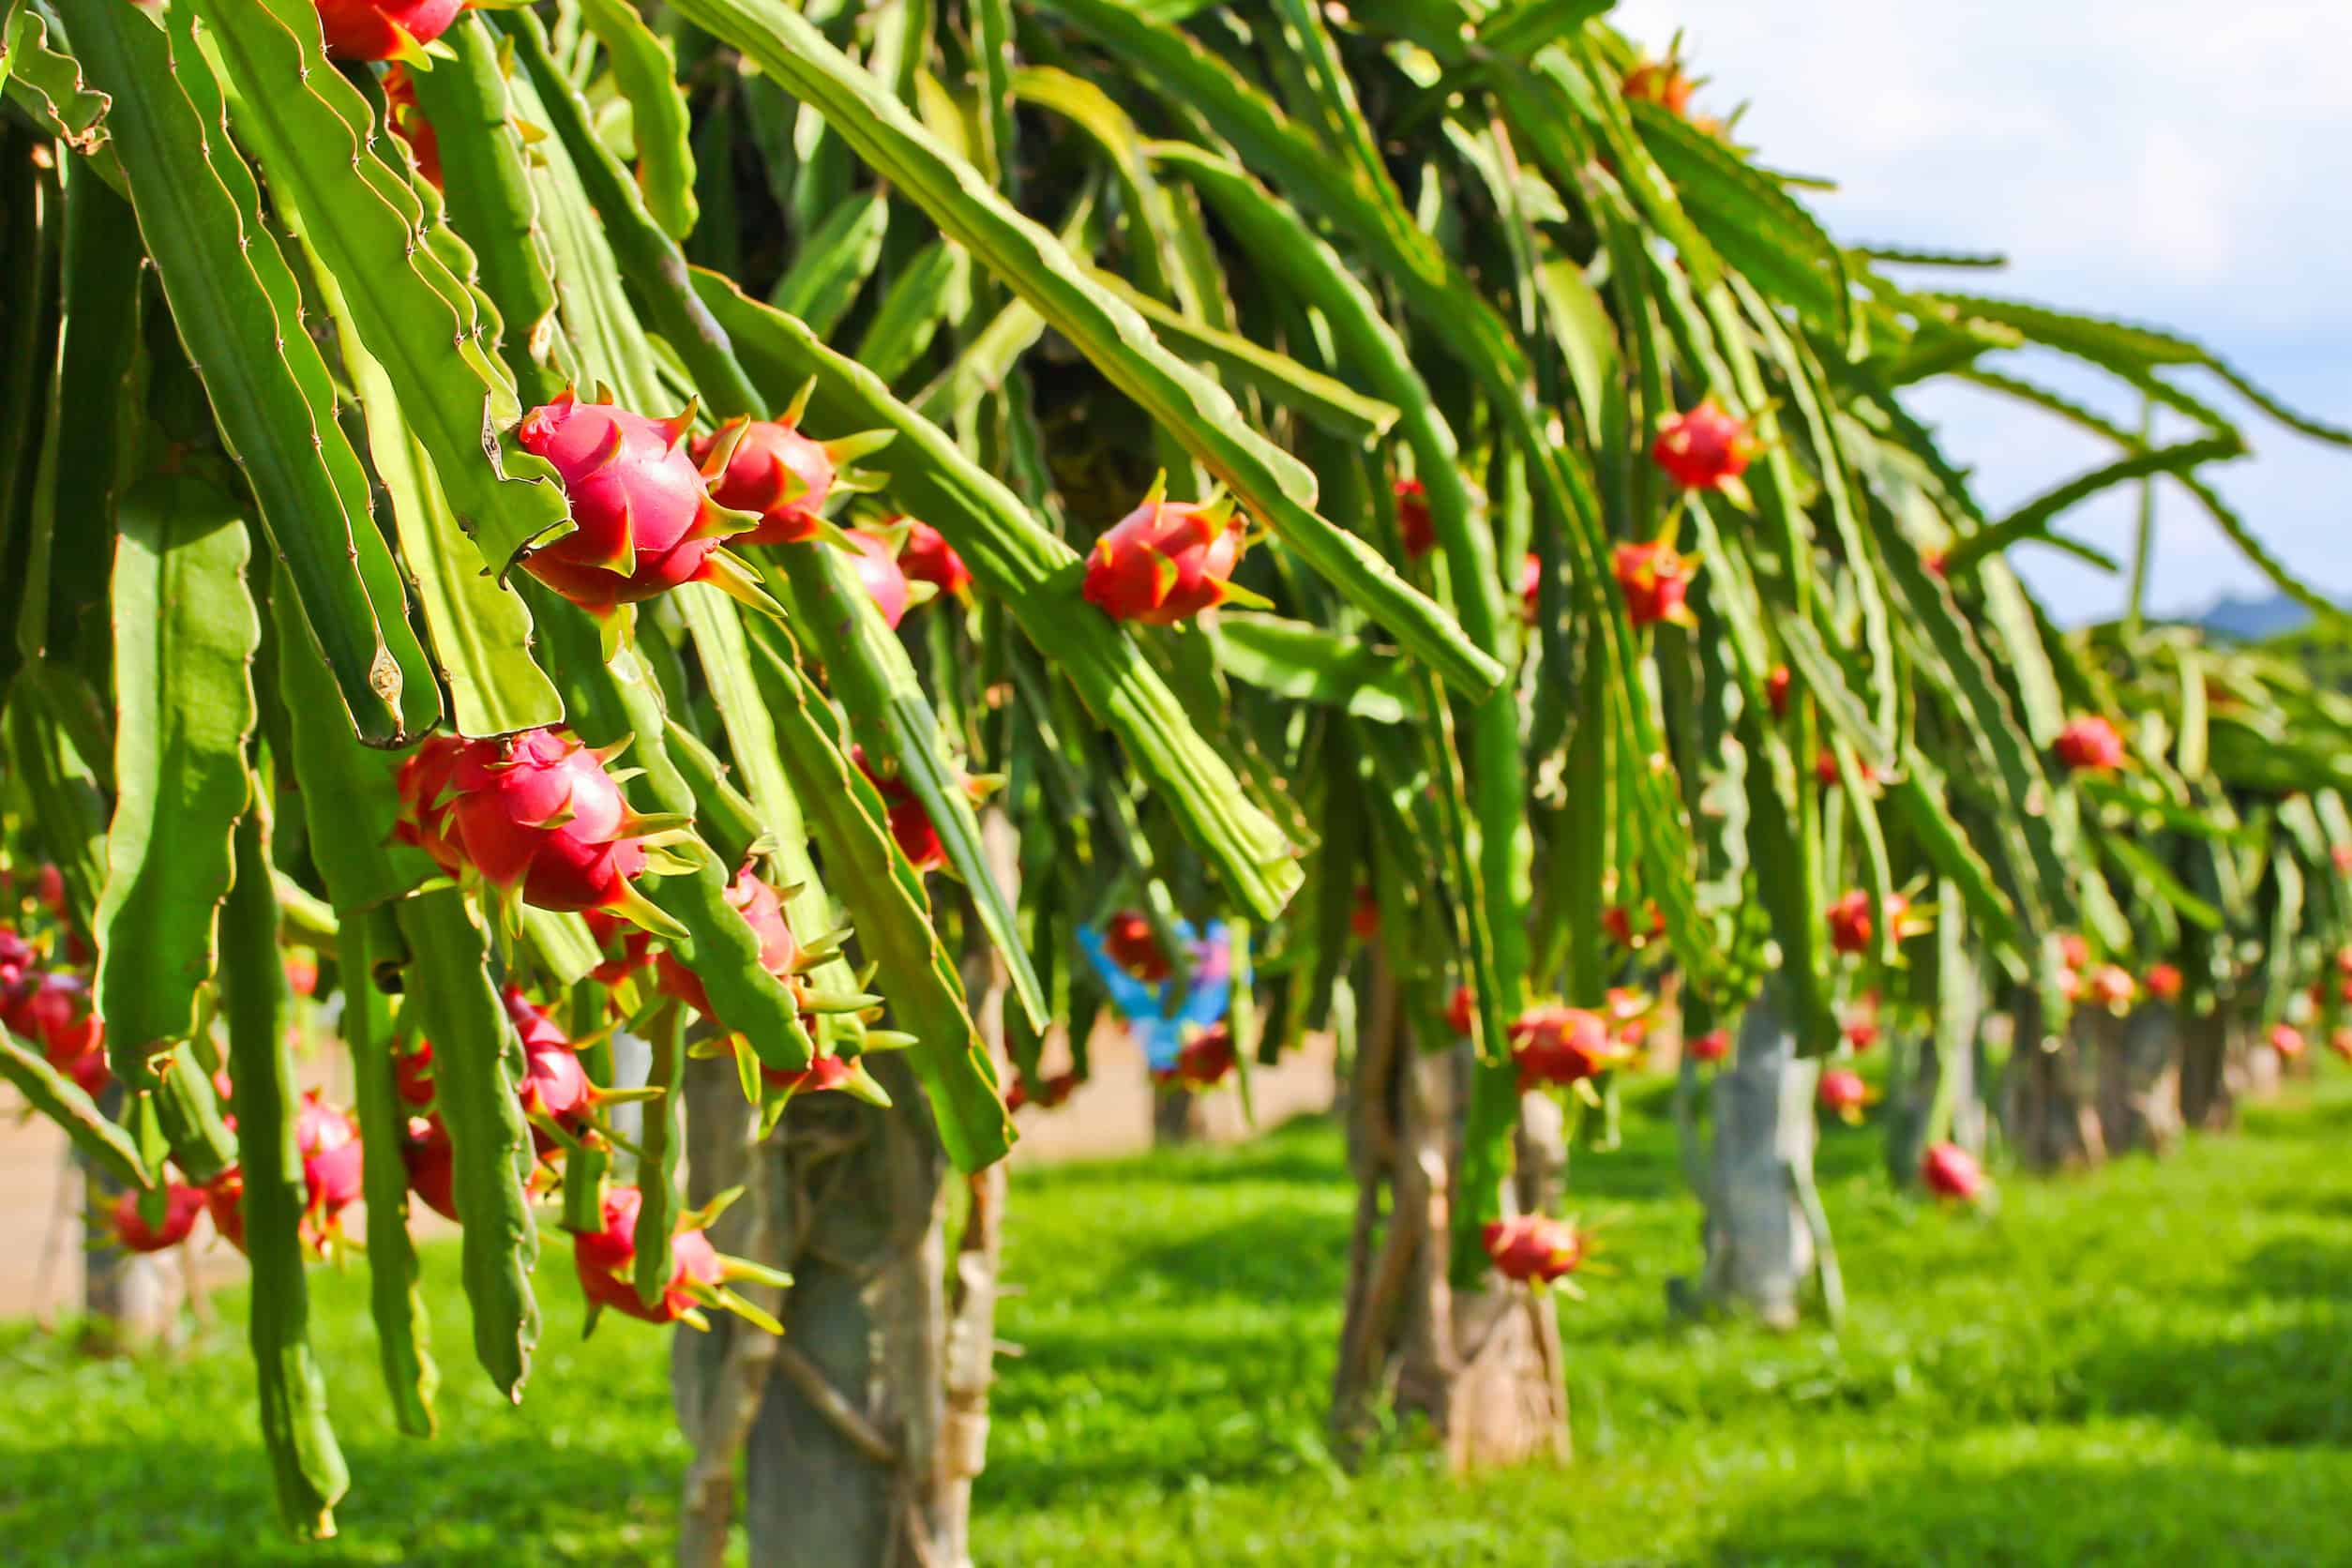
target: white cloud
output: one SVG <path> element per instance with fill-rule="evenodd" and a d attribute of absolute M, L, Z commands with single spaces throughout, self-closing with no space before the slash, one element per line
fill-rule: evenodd
<path fill-rule="evenodd" d="M 2206 341 L 2265 384 L 2320 417 L 2352 426 L 2352 6 L 2334 0 L 2236 0 L 2222 13 L 2203 0 L 1621 0 L 1611 20 L 1655 51 L 1681 26 L 1709 111 L 1750 102 L 1740 134 L 1768 165 L 1836 178 L 1841 188 L 1810 200 L 1843 238 L 2002 250 L 2013 262 L 2007 274 L 1969 276 L 1960 286 L 2167 325 Z M 2314 582 L 2352 591 L 2352 528 L 2346 528 L 2352 453 L 2314 445 L 2243 409 L 2258 456 L 2218 472 L 2219 487 L 2281 556 Z M 2037 415 L 1961 392 L 1936 392 L 1922 402 L 1997 513 L 2101 460 L 2099 451 Z M 2160 508 L 2155 599 L 2179 609 L 2261 583 L 2187 497 L 2173 492 Z M 2111 613 L 2122 584 L 2043 551 L 2019 551 L 2020 563 L 2065 617 Z M 2067 530 L 2103 549 L 2128 550 L 2133 504 L 2118 495 L 2070 517 Z M 2136 417 L 2136 400 L 2085 381 L 2074 388 L 2118 420 Z"/>

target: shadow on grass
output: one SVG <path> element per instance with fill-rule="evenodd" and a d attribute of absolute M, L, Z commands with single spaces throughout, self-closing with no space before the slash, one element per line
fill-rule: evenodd
<path fill-rule="evenodd" d="M 1048 1193 L 1125 1188 L 1142 1178 L 1191 1185 L 1265 1184 L 1329 1185 L 1348 1180 L 1337 1124 L 1326 1114 L 1309 1112 L 1290 1119 L 1243 1143 L 1184 1146 L 1104 1159 L 1078 1160 L 1032 1168 L 1016 1168 L 1014 1179 L 1018 1187 Z"/>
<path fill-rule="evenodd" d="M 2253 1333 L 2118 1343 L 2096 1351 L 2081 1362 L 2076 1386 L 2086 1409 L 2067 1414 L 2128 1414 L 2193 1426 L 2235 1448 L 2328 1446 L 2352 1444 L 2352 1370 L 2341 1353 L 2347 1323 L 2342 1314 L 2323 1312 L 2301 1323 Z"/>
<path fill-rule="evenodd" d="M 353 1485 L 334 1539 L 304 1545 L 286 1534 L 272 1508 L 267 1470 L 242 1429 L 230 1441 L 122 1444 L 63 1443 L 41 1450 L 35 1471 L 21 1454 L 0 1458 L 0 1560 L 19 1568 L 38 1564 L 296 1564 L 656 1563 L 668 1561 L 674 1525 L 674 1467 L 646 1452 L 520 1440 L 499 1442 L 346 1442 Z"/>

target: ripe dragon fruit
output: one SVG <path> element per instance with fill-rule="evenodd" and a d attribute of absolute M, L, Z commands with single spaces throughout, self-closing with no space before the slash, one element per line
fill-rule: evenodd
<path fill-rule="evenodd" d="M 923 802 L 894 774 L 878 773 L 868 761 L 862 746 L 852 746 L 852 760 L 880 793 L 885 808 L 886 826 L 910 865 L 919 872 L 932 870 L 945 865 L 947 859 L 942 843 Z"/>
<path fill-rule="evenodd" d="M 972 581 L 972 574 L 962 559 L 937 528 L 912 518 L 898 518 L 889 526 L 904 528 L 905 541 L 898 553 L 897 564 L 909 580 L 928 584 L 942 596 L 962 595 Z"/>
<path fill-rule="evenodd" d="M 1465 1038 L 1470 1037 L 1474 1030 L 1475 998 L 1471 988 L 1466 984 L 1456 986 L 1449 1000 L 1445 1020 L 1454 1034 Z"/>
<path fill-rule="evenodd" d="M 2108 964 L 2103 966 L 2092 974 L 2089 981 L 2089 993 L 2094 1004 L 2118 1015 L 2127 1010 L 2136 995 L 2137 985 L 2128 971 L 2118 965 Z"/>
<path fill-rule="evenodd" d="M 437 732 L 430 734 L 400 763 L 394 781 L 401 811 L 393 835 L 398 840 L 424 850 L 445 872 L 456 877 L 463 872 L 467 858 L 456 826 L 450 796 L 451 785 L 459 765 L 471 757 L 494 751 L 495 743 L 467 740 Z"/>
<path fill-rule="evenodd" d="M 1697 558 L 1678 555 L 1666 542 L 1655 542 L 1618 545 L 1613 556 L 1613 571 L 1623 596 L 1629 620 L 1636 629 L 1664 621 L 1687 627 L 1697 623 L 1685 599 L 1697 565 Z"/>
<path fill-rule="evenodd" d="M 150 1226 L 141 1212 L 140 1194 L 131 1190 L 120 1194 L 109 1215 L 113 1238 L 122 1248 L 134 1253 L 156 1253 L 184 1243 L 207 1204 L 204 1190 L 174 1182 L 166 1188 L 164 1215 L 159 1226 Z"/>
<path fill-rule="evenodd" d="M 1380 913 L 1375 891 L 1368 883 L 1358 883 L 1352 891 L 1349 922 L 1350 934 L 1359 942 L 1370 942 L 1378 937 L 1380 927 Z"/>
<path fill-rule="evenodd" d="M 1862 1018 L 1847 1022 L 1843 1029 L 1843 1038 L 1849 1051 L 1855 1055 L 1864 1054 L 1876 1046 L 1880 1037 L 1880 1027 L 1874 1018 Z"/>
<path fill-rule="evenodd" d="M 2101 716 L 2077 716 L 2063 727 L 2053 745 L 2058 760 L 2073 772 L 2109 773 L 2122 766 L 2128 758 L 2123 739 L 2112 723 Z"/>
<path fill-rule="evenodd" d="M 2146 989 L 2155 1000 L 2165 1003 L 2177 1001 L 2183 988 L 2183 977 L 2179 969 L 2169 963 L 2159 963 L 2149 969 L 2145 979 Z"/>
<path fill-rule="evenodd" d="M 12 988 L 0 992 L 0 1024 L 23 1043 L 38 1047 L 48 1063 L 95 1098 L 111 1079 L 104 1048 L 104 1028 L 91 1007 L 86 980 L 61 971 L 21 978 Z"/>
<path fill-rule="evenodd" d="M 7 994 L 16 989 L 38 967 L 39 956 L 37 950 L 16 931 L 0 927 L 0 1008 L 5 1008 Z"/>
<path fill-rule="evenodd" d="M 306 1091 L 294 1112 L 295 1142 L 301 1156 L 306 1191 L 305 1218 L 324 1235 L 332 1234 L 339 1214 L 361 1196 L 363 1154 L 356 1120 L 349 1111 L 325 1102 L 323 1090 Z"/>
<path fill-rule="evenodd" d="M 1843 780 L 1834 749 L 1824 746 L 1817 754 L 1816 770 L 1817 781 L 1825 788 L 1839 787 Z M 1857 759 L 1856 772 L 1859 782 L 1867 787 L 1877 785 L 1877 777 L 1875 768 L 1866 761 Z"/>
<path fill-rule="evenodd" d="M 825 445 L 800 432 L 796 414 L 776 421 L 736 418 L 692 444 L 691 458 L 709 481 L 711 496 L 719 506 L 758 516 L 757 525 L 737 537 L 745 545 L 776 546 L 805 542 L 822 533 L 822 512 L 836 488 L 838 467 Z"/>
<path fill-rule="evenodd" d="M 1843 1068 L 1830 1068 L 1821 1072 L 1817 1088 L 1817 1101 L 1821 1108 L 1850 1123 L 1861 1123 L 1862 1109 L 1871 1098 L 1866 1084 L 1858 1073 Z"/>
<path fill-rule="evenodd" d="M 1425 487 L 1417 477 L 1395 481 L 1395 489 L 1399 526 L 1404 549 L 1408 557 L 1417 559 L 1429 553 L 1435 547 L 1434 524 L 1426 500 Z"/>
<path fill-rule="evenodd" d="M 670 1275 L 660 1300 L 649 1307 L 639 1295 L 632 1278 L 636 1256 L 635 1230 L 643 1198 L 639 1187 L 623 1185 L 608 1189 L 601 1203 L 602 1226 L 599 1230 L 573 1232 L 575 1271 L 591 1310 L 591 1326 L 597 1312 L 608 1307 L 634 1319 L 657 1324 L 684 1321 L 701 1330 L 711 1326 L 701 1308 L 716 1307 L 731 1311 L 768 1332 L 781 1334 L 781 1327 L 769 1316 L 728 1288 L 732 1280 L 745 1279 L 779 1286 L 790 1282 L 785 1276 L 743 1259 L 718 1255 L 705 1234 L 716 1208 L 686 1216 L 670 1239 Z"/>
<path fill-rule="evenodd" d="M 789 927 L 777 890 L 766 883 L 750 865 L 740 869 L 726 890 L 726 899 L 756 934 L 760 942 L 759 959 L 763 970 L 791 985 L 802 963 L 802 948 Z M 713 1009 L 701 978 L 666 950 L 656 960 L 656 988 L 724 1027 Z"/>
<path fill-rule="evenodd" d="M 369 62 L 422 58 L 422 46 L 433 42 L 452 24 L 463 6 L 463 0 L 315 0 L 327 54 L 337 60 Z"/>
<path fill-rule="evenodd" d="M 1132 977 L 1146 984 L 1157 984 L 1167 979 L 1173 970 L 1168 956 L 1164 953 L 1148 917 L 1141 912 L 1130 909 L 1119 912 L 1107 919 L 1104 928 L 1104 950 L 1116 965 Z"/>
<path fill-rule="evenodd" d="M 2283 1059 L 2291 1062 L 2300 1057 L 2305 1051 L 2307 1043 L 2300 1030 L 2281 1021 L 2270 1029 L 2267 1037 L 2271 1048 Z"/>
<path fill-rule="evenodd" d="M 1710 396 L 1694 408 L 1666 419 L 1652 447 L 1652 460 L 1676 484 L 1686 490 L 1716 490 L 1741 475 L 1760 447 L 1744 425 Z"/>
<path fill-rule="evenodd" d="M 519 987 L 508 985 L 502 1000 L 523 1047 L 525 1071 L 517 1083 L 517 1093 L 527 1115 L 563 1123 L 596 1100 L 596 1091 L 578 1058 L 573 1044 L 544 1009 L 530 1002 Z"/>
<path fill-rule="evenodd" d="M 682 1229 L 671 1237 L 671 1275 L 660 1303 L 649 1307 L 640 1297 L 631 1277 L 635 1257 L 634 1230 L 643 1194 L 635 1186 L 616 1186 L 608 1191 L 602 1203 L 603 1228 L 599 1232 L 574 1232 L 574 1266 L 584 1294 L 595 1306 L 611 1308 L 626 1316 L 659 1324 L 684 1320 L 707 1330 L 709 1323 L 698 1309 L 726 1276 L 723 1264 L 701 1229 Z"/>
<path fill-rule="evenodd" d="M 1923 1184 L 1934 1197 L 1972 1203 L 1981 1199 L 1990 1184 L 1978 1161 L 1964 1149 L 1947 1141 L 1931 1144 L 1922 1156 L 1920 1174 Z"/>
<path fill-rule="evenodd" d="M 2352 1063 L 2352 1027 L 2339 1027 L 2330 1032 L 2329 1044 L 2331 1050 L 2347 1063 Z"/>
<path fill-rule="evenodd" d="M 401 1150 L 410 1189 L 433 1211 L 451 1220 L 459 1220 L 455 1193 L 453 1152 L 445 1126 L 438 1117 L 411 1117 Z"/>
<path fill-rule="evenodd" d="M 1065 1103 L 1085 1079 L 1073 1069 L 1045 1078 L 1034 1093 L 1029 1091 L 1026 1078 L 1016 1072 L 1003 1096 L 1007 1110 L 1017 1111 L 1033 1105 L 1042 1108 L 1055 1108 Z"/>
<path fill-rule="evenodd" d="M 2330 857 L 2335 869 L 2340 874 L 2352 875 L 2352 842 L 2338 842 L 2330 845 Z"/>
<path fill-rule="evenodd" d="M 1572 1223 L 1541 1214 L 1523 1214 L 1487 1222 L 1481 1234 L 1485 1249 L 1499 1273 L 1514 1282 L 1547 1285 L 1575 1271 L 1585 1259 L 1586 1240 Z"/>
<path fill-rule="evenodd" d="M 857 550 L 856 573 L 887 626 L 896 630 L 912 602 L 910 581 L 901 568 L 889 542 L 869 533 L 856 531 L 848 535 Z"/>
<path fill-rule="evenodd" d="M 1616 1063 L 1624 1053 L 1611 1039 L 1607 1020 L 1592 1011 L 1558 1004 L 1541 1004 L 1526 1010 L 1509 1028 L 1514 1061 L 1522 1093 L 1543 1086 L 1570 1086 L 1588 1079 Z"/>
<path fill-rule="evenodd" d="M 1539 614 L 1543 570 L 1540 555 L 1530 550 L 1524 556 L 1516 586 L 1524 621 L 1532 624 Z"/>
<path fill-rule="evenodd" d="M 1846 954 L 1861 954 L 1871 946 L 1877 929 L 1875 901 L 1866 890 L 1852 888 L 1834 901 L 1828 913 L 1828 923 L 1833 950 Z"/>
<path fill-rule="evenodd" d="M 437 133 L 416 101 L 413 82 L 405 64 L 396 63 L 388 68 L 381 82 L 386 102 L 385 124 L 402 139 L 417 173 L 437 190 L 445 188 Z"/>
<path fill-rule="evenodd" d="M 556 468 L 576 529 L 522 557 L 522 566 L 565 598 L 601 617 L 688 582 L 704 581 L 743 596 L 760 596 L 748 569 L 718 548 L 722 539 L 756 526 L 754 515 L 730 509 L 714 501 L 683 442 L 693 410 L 666 420 L 650 418 L 603 402 L 582 403 L 568 390 L 556 400 L 525 414 L 515 433 L 520 445 Z"/>
<path fill-rule="evenodd" d="M 1728 1029 L 1718 1028 L 1701 1034 L 1690 1041 L 1688 1048 L 1692 1057 L 1701 1063 L 1712 1063 L 1724 1061 L 1729 1056 L 1732 1041 Z"/>
<path fill-rule="evenodd" d="M 2059 942 L 2061 960 L 2068 969 L 2080 970 L 2088 966 L 2090 955 L 2088 941 L 2078 933 L 2068 933 L 2060 936 Z"/>
<path fill-rule="evenodd" d="M 1789 706 L 1792 679 L 1791 671 L 1787 665 L 1775 665 L 1768 674 L 1766 681 L 1767 701 L 1775 718 L 1786 717 Z"/>
<path fill-rule="evenodd" d="M 1085 598 L 1113 619 L 1162 626 L 1181 624 L 1217 605 L 1244 595 L 1229 581 L 1245 549 L 1244 524 L 1229 497 L 1216 495 L 1199 503 L 1165 501 L 1162 478 L 1137 508 L 1102 533 L 1089 556 L 1082 589 Z"/>
<path fill-rule="evenodd" d="M 1223 1079 L 1236 1065 L 1237 1056 L 1229 1027 L 1221 1023 L 1199 1031 L 1181 1048 L 1175 1063 L 1169 1068 L 1154 1070 L 1153 1077 L 1161 1086 L 1178 1086 L 1197 1091 L 1211 1088 Z"/>
<path fill-rule="evenodd" d="M 679 820 L 641 816 L 631 810 L 606 764 L 619 748 L 594 751 L 549 728 L 468 747 L 451 772 L 446 792 L 463 863 L 510 902 L 515 899 L 559 912 L 603 909 L 667 937 L 683 938 L 685 931 L 636 891 L 632 880 L 648 868 L 647 851 L 691 837 Z M 430 832 L 420 818 L 415 826 L 420 838 Z"/>
<path fill-rule="evenodd" d="M 244 1185 L 240 1168 L 231 1167 L 204 1187 L 205 1204 L 216 1232 L 240 1252 L 245 1251 L 245 1233 L 242 1201 Z M 311 1240 L 307 1223 L 304 1227 L 306 1243 Z"/>

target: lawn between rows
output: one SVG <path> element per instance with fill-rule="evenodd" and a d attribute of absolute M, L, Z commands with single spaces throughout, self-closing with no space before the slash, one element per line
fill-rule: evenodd
<path fill-rule="evenodd" d="M 2243 1133 L 2079 1178 L 2006 1181 L 1994 1215 L 1940 1214 L 1887 1190 L 1875 1130 L 1831 1127 L 1820 1164 L 1852 1302 L 1844 1336 L 1670 1321 L 1664 1283 L 1696 1261 L 1697 1208 L 1681 1190 L 1654 1093 L 1627 1119 L 1624 1149 L 1576 1156 L 1582 1218 L 1602 1224 L 1607 1273 L 1563 1310 L 1577 1463 L 1456 1482 L 1409 1440 L 1392 1441 L 1352 1475 L 1333 1460 L 1323 1430 L 1351 1198 L 1334 1127 L 1296 1123 L 1252 1144 L 1018 1173 L 1002 1332 L 1022 1353 L 1003 1363 L 974 1550 L 983 1564 L 1133 1564 L 2352 1562 L 2343 1500 L 2352 1494 L 2352 1087 L 2341 1078 L 2253 1113 Z M 257 1449 L 239 1295 L 217 1297 L 222 1319 L 187 1355 L 87 1364 L 25 1325 L 0 1328 L 0 1561 L 10 1563 L 655 1563 L 666 1561 L 684 1445 L 671 1427 L 661 1337 L 613 1319 L 584 1344 L 560 1250 L 547 1258 L 549 1332 L 522 1409 L 506 1408 L 466 1357 L 454 1246 L 428 1250 L 428 1289 L 445 1374 L 440 1437 L 420 1444 L 392 1430 L 378 1385 L 361 1269 L 314 1274 L 319 1340 L 354 1480 L 338 1540 L 303 1549 L 276 1534 Z"/>

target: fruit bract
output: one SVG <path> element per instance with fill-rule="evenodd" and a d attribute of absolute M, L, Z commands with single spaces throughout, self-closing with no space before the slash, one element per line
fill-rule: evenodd
<path fill-rule="evenodd" d="M 2087 772 L 2110 772 L 2123 765 L 2127 756 L 2122 737 L 2105 717 L 2087 715 L 2071 720 L 2060 731 L 2053 745 L 2058 757 L 2070 770 Z"/>
<path fill-rule="evenodd" d="M 315 0 L 327 53 L 338 60 L 382 61 L 420 53 L 422 45 L 434 41 L 452 24 L 462 7 L 462 0 Z"/>
<path fill-rule="evenodd" d="M 1203 503 L 1168 502 L 1155 490 L 1142 504 L 1102 534 L 1089 555 L 1083 585 L 1084 597 L 1112 618 L 1165 626 L 1182 623 L 1226 600 L 1230 593 L 1229 579 L 1244 549 L 1244 524 L 1229 498 L 1218 497 Z"/>
<path fill-rule="evenodd" d="M 573 603 L 599 614 L 718 574 L 712 558 L 722 538 L 753 525 L 749 515 L 727 510 L 713 500 L 683 442 L 691 412 L 662 421 L 603 403 L 582 403 L 568 390 L 554 402 L 530 410 L 517 429 L 518 444 L 556 468 L 576 529 L 522 557 L 522 566 Z"/>
<path fill-rule="evenodd" d="M 1686 604 L 1686 596 L 1696 566 L 1696 558 L 1679 555 L 1663 541 L 1618 545 L 1613 557 L 1613 571 L 1623 596 L 1629 619 L 1636 628 L 1664 621 L 1682 626 L 1696 625 L 1696 618 Z"/>
<path fill-rule="evenodd" d="M 961 594 L 972 581 L 972 574 L 959 555 L 937 529 L 918 520 L 903 517 L 893 523 L 905 529 L 905 539 L 897 557 L 897 565 L 908 579 L 931 584 L 942 595 Z"/>
<path fill-rule="evenodd" d="M 1485 1249 L 1500 1274 L 1515 1282 L 1549 1283 L 1574 1271 L 1582 1262 L 1585 1250 L 1582 1235 L 1568 1222 L 1541 1214 L 1523 1214 L 1487 1222 L 1481 1234 Z"/>
<path fill-rule="evenodd" d="M 1714 490 L 1743 473 L 1758 447 L 1744 424 L 1710 397 L 1689 410 L 1666 419 L 1652 447 L 1652 459 L 1677 484 L 1687 490 Z"/>
<path fill-rule="evenodd" d="M 1922 1154 L 1921 1168 L 1922 1183 L 1934 1196 L 1970 1203 L 1981 1198 L 1990 1184 L 1978 1161 L 1969 1153 L 1948 1141 L 1932 1144 Z"/>
<path fill-rule="evenodd" d="M 852 1061 L 837 1055 L 816 1054 L 807 1068 L 795 1072 L 761 1067 L 761 1078 L 771 1086 L 794 1093 L 845 1090 L 860 1077 L 859 1070 Z"/>
<path fill-rule="evenodd" d="M 1591 1078 L 1613 1064 L 1621 1053 L 1611 1040 L 1607 1021 L 1595 1012 L 1559 1004 L 1544 1004 L 1528 1009 L 1511 1026 L 1512 1053 L 1522 1092 L 1546 1085 L 1567 1086 Z"/>
<path fill-rule="evenodd" d="M 186 1240 L 207 1203 L 204 1189 L 174 1183 L 166 1189 L 164 1217 L 158 1226 L 150 1227 L 141 1212 L 140 1194 L 131 1190 L 120 1194 L 110 1214 L 114 1241 L 127 1250 L 144 1254 L 165 1250 Z"/>
<path fill-rule="evenodd" d="M 758 515 L 757 526 L 736 536 L 742 544 L 772 546 L 804 542 L 818 535 L 823 508 L 835 487 L 838 470 L 824 445 L 801 432 L 794 422 L 736 418 L 692 444 L 690 456 L 708 480 L 711 496 L 719 506 Z M 722 455 L 726 465 L 714 474 L 711 465 Z"/>
<path fill-rule="evenodd" d="M 1123 910 L 1112 915 L 1104 925 L 1104 952 L 1131 977 L 1147 984 L 1156 984 L 1168 978 L 1172 967 L 1162 948 L 1147 916 L 1138 910 Z"/>

